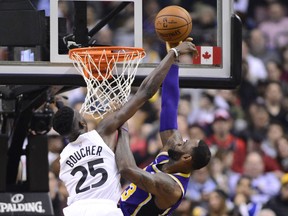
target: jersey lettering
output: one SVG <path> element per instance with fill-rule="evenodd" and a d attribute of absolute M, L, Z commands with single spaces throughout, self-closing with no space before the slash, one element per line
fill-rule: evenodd
<path fill-rule="evenodd" d="M 69 158 L 66 162 L 66 164 L 73 168 L 76 163 L 83 158 L 90 155 L 101 156 L 102 148 L 103 150 L 102 146 L 98 146 L 98 147 L 94 145 L 95 146 L 87 146 L 84 148 L 79 149 L 81 150 L 76 151 L 67 158 Z"/>
<path fill-rule="evenodd" d="M 136 190 L 137 186 L 135 184 L 131 183 L 129 186 L 129 188 L 128 188 L 122 193 L 121 198 L 122 201 L 126 201 Z"/>
<path fill-rule="evenodd" d="M 94 166 L 95 165 L 99 164 L 104 163 L 104 162 L 103 158 L 101 158 L 88 162 L 88 164 L 89 174 L 94 177 L 98 174 L 101 174 L 102 176 L 102 177 L 99 182 L 96 183 L 86 187 L 82 188 L 81 187 L 85 182 L 86 179 L 88 175 L 88 173 L 87 169 L 83 166 L 78 166 L 73 169 L 70 174 L 73 176 L 78 172 L 81 172 L 82 174 L 82 175 L 77 184 L 75 190 L 76 190 L 76 194 L 84 192 L 92 188 L 98 187 L 102 185 L 107 181 L 108 177 L 108 172 L 103 168 L 99 168 L 95 169 Z"/>

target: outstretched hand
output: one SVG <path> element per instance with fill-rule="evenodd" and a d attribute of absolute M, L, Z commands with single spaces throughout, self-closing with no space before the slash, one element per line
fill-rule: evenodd
<path fill-rule="evenodd" d="M 189 53 L 193 55 L 194 56 L 198 56 L 198 52 L 196 48 L 195 44 L 192 43 L 193 39 L 193 38 L 190 37 L 188 38 L 183 42 L 180 42 L 175 48 L 179 49 L 180 55 L 183 54 L 187 54 Z"/>
<path fill-rule="evenodd" d="M 184 41 L 185 42 L 181 41 L 177 43 L 172 43 L 166 42 L 166 49 L 168 53 L 171 49 L 172 48 L 178 48 L 180 55 L 189 53 L 193 55 L 194 56 L 198 56 L 198 52 L 196 48 L 195 44 L 192 43 L 193 39 L 194 38 L 189 37 Z M 183 43 L 184 43 L 184 45 L 180 45 Z"/>

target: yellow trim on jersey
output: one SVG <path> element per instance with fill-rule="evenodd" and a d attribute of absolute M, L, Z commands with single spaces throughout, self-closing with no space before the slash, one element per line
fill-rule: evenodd
<path fill-rule="evenodd" d="M 159 216 L 164 216 L 170 211 L 171 207 L 167 209 L 166 208 L 165 212 L 164 212 Z"/>
<path fill-rule="evenodd" d="M 187 173 L 176 173 L 173 175 L 178 175 L 183 177 L 188 178 L 190 177 L 191 173 L 185 174 Z"/>
<path fill-rule="evenodd" d="M 152 198 L 152 197 L 151 193 L 148 193 L 148 197 L 141 203 L 140 203 L 131 216 L 135 216 L 139 211 L 143 205 L 147 204 Z"/>
<path fill-rule="evenodd" d="M 155 158 L 159 157 L 160 155 L 164 155 L 168 156 L 168 152 L 160 152 Z"/>
<path fill-rule="evenodd" d="M 183 196 L 185 192 L 184 189 L 184 188 L 182 184 L 176 177 L 171 174 L 167 174 L 172 178 L 173 178 L 173 180 L 177 182 L 180 187 L 182 191 Z"/>

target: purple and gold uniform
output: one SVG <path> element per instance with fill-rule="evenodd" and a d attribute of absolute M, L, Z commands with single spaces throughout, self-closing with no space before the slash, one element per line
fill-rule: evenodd
<path fill-rule="evenodd" d="M 156 205 L 154 201 L 154 195 L 143 190 L 136 186 L 135 184 L 131 183 L 122 194 L 120 202 L 120 207 L 124 215 L 125 216 L 148 216 L 168 215 L 174 211 L 179 205 L 184 195 L 185 195 L 190 175 L 181 173 L 176 173 L 174 174 L 167 174 L 167 178 L 169 175 L 174 181 L 178 183 L 182 191 L 182 196 L 177 203 L 176 203 L 171 207 L 167 209 L 159 209 Z M 168 163 L 169 157 L 167 152 L 161 152 L 150 165 L 145 168 L 145 171 L 150 172 L 148 173 L 154 174 L 158 172 L 163 172 L 158 169 L 157 165 Z"/>

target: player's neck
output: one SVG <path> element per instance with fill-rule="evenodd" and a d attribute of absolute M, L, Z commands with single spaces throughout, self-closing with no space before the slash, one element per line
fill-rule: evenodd
<path fill-rule="evenodd" d="M 171 174 L 176 173 L 190 173 L 190 169 L 189 171 L 183 169 L 179 164 L 179 162 L 171 160 L 168 161 L 168 162 L 164 164 L 159 167 L 158 168 L 163 172 Z"/>
<path fill-rule="evenodd" d="M 77 132 L 72 133 L 67 137 L 69 141 L 69 142 L 73 142 L 83 133 L 81 131 L 77 131 Z"/>

